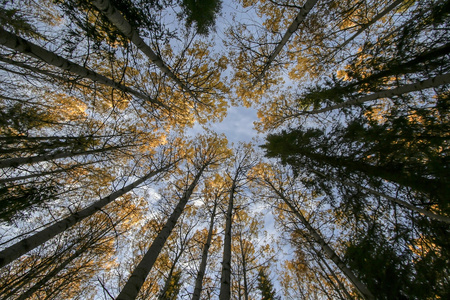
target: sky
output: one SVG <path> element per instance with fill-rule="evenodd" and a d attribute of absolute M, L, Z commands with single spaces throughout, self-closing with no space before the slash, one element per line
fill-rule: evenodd
<path fill-rule="evenodd" d="M 222 122 L 218 123 L 208 124 L 207 128 L 219 134 L 225 134 L 230 144 L 234 143 L 243 142 L 248 143 L 261 138 L 255 129 L 253 123 L 258 120 L 256 109 L 243 107 L 230 106 L 227 111 L 227 115 Z M 258 19 L 254 10 L 246 9 L 242 8 L 240 4 L 230 0 L 222 2 L 222 7 L 221 12 L 216 21 L 215 32 L 217 38 L 214 39 L 215 47 L 214 51 L 227 55 L 229 49 L 221 43 L 226 37 L 226 30 L 237 21 L 251 20 L 253 22 Z M 196 125 L 191 129 L 187 131 L 189 135 L 205 132 L 200 125 Z M 232 72 L 229 68 L 226 73 L 222 74 L 230 79 L 232 75 Z M 231 99 L 228 101 L 231 103 Z"/>

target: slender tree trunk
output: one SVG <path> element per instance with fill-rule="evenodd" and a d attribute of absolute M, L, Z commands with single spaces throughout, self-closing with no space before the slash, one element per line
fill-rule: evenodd
<path fill-rule="evenodd" d="M 175 163 L 172 163 L 167 166 L 148 173 L 148 174 L 132 183 L 113 193 L 108 196 L 103 198 L 84 209 L 69 216 L 62 220 L 57 222 L 43 230 L 10 246 L 0 252 L 0 267 L 3 267 L 26 253 L 43 244 L 60 233 L 71 227 L 80 221 L 92 215 L 96 212 L 100 210 L 106 205 L 135 188 L 148 179 L 162 172 L 169 170 Z"/>
<path fill-rule="evenodd" d="M 66 260 L 51 271 L 42 278 L 35 284 L 29 289 L 20 295 L 17 299 L 18 300 L 24 300 L 29 298 L 30 297 L 37 291 L 42 287 L 51 279 L 55 276 L 74 260 L 86 251 L 88 247 L 84 247 L 79 249 L 66 259 Z"/>
<path fill-rule="evenodd" d="M 203 279 L 205 274 L 207 263 L 208 254 L 211 243 L 213 233 L 215 216 L 216 215 L 217 201 L 217 199 L 214 204 L 213 211 L 211 215 L 208 233 L 206 242 L 203 247 L 202 253 L 202 257 L 198 273 L 197 272 L 196 282 L 193 295 L 191 300 L 198 300 L 200 299 L 201 291 L 202 291 Z"/>
<path fill-rule="evenodd" d="M 128 38 L 132 41 L 134 45 L 144 53 L 160 70 L 170 78 L 176 82 L 182 89 L 188 93 L 194 98 L 196 98 L 188 87 L 170 70 L 162 60 L 145 42 L 139 35 L 137 31 L 130 25 L 120 13 L 112 4 L 109 0 L 93 0 L 92 2 L 110 21 L 112 23 Z"/>
<path fill-rule="evenodd" d="M 354 34 L 340 45 L 338 49 L 333 52 L 336 53 L 341 49 L 343 48 L 349 43 L 371 26 L 385 16 L 399 5 L 405 1 L 403 0 L 397 0 L 392 3 L 392 4 L 385 8 L 382 12 L 377 15 L 367 23 L 362 25 L 360 29 Z"/>
<path fill-rule="evenodd" d="M 87 155 L 105 152 L 130 147 L 129 145 L 127 146 L 113 146 L 105 148 L 84 151 L 78 152 L 57 152 L 53 154 L 47 154 L 35 156 L 28 157 L 24 157 L 5 159 L 0 161 L 0 168 L 17 167 L 26 164 L 31 164 L 39 162 L 48 161 L 62 158 L 73 157 L 83 155 Z"/>
<path fill-rule="evenodd" d="M 8 144 L 19 143 L 25 141 L 29 142 L 40 141 L 50 141 L 73 140 L 81 140 L 79 139 L 85 140 L 92 139 L 92 140 L 104 138 L 113 139 L 111 138 L 121 137 L 125 135 L 130 135 L 126 133 L 118 135 L 113 134 L 109 135 L 96 135 L 74 136 L 0 136 L 0 141 L 4 141 Z"/>
<path fill-rule="evenodd" d="M 407 202 L 396 198 L 377 191 L 373 189 L 366 187 L 361 186 L 348 182 L 346 182 L 347 185 L 361 188 L 365 190 L 374 195 L 380 196 L 395 203 L 399 205 L 426 216 L 432 219 L 450 224 L 450 218 L 442 215 L 436 214 L 422 208 L 417 207 Z"/>
<path fill-rule="evenodd" d="M 292 212 L 296 215 L 299 220 L 306 228 L 316 243 L 318 243 L 329 259 L 333 261 L 339 269 L 343 272 L 364 299 L 376 299 L 373 295 L 368 289 L 366 285 L 358 279 L 333 250 L 319 234 L 309 223 L 300 211 L 297 210 L 292 204 L 289 199 L 285 197 L 283 193 L 276 188 L 271 182 L 267 182 L 271 188 L 278 196 L 281 199 L 286 203 Z"/>
<path fill-rule="evenodd" d="M 27 175 L 20 176 L 1 179 L 0 180 L 0 184 L 10 182 L 28 179 L 32 178 L 45 176 L 48 175 L 61 173 L 70 171 L 78 168 L 96 163 L 102 162 L 107 160 L 101 160 L 99 161 L 91 162 L 73 165 L 66 168 L 63 168 L 51 171 L 36 173 L 34 173 Z"/>
<path fill-rule="evenodd" d="M 385 77 L 393 76 L 401 74 L 407 74 L 423 70 L 424 67 L 423 64 L 427 64 L 427 67 L 434 66 L 435 68 L 438 64 L 431 61 L 437 58 L 442 57 L 450 53 L 450 44 L 448 43 L 442 46 L 421 54 L 410 60 L 400 64 L 396 63 L 388 64 L 386 69 L 370 75 L 364 78 L 359 81 L 352 83 L 342 87 L 332 88 L 320 93 L 327 94 L 333 93 L 338 94 L 344 94 L 352 91 L 354 87 L 358 86 L 365 83 L 369 83 Z"/>
<path fill-rule="evenodd" d="M 231 255 L 232 223 L 232 215 L 234 203 L 234 198 L 235 194 L 236 184 L 235 180 L 234 180 L 231 187 L 229 200 L 228 207 L 226 214 L 226 221 L 224 242 L 223 259 L 222 265 L 221 280 L 219 300 L 229 300 L 231 296 Z"/>
<path fill-rule="evenodd" d="M 253 87 L 255 87 L 263 77 L 276 57 L 288 41 L 292 35 L 298 28 L 301 23 L 306 17 L 310 11 L 317 2 L 319 0 L 308 0 L 300 10 L 300 11 L 291 24 L 288 28 L 283 37 L 274 50 L 270 55 L 260 74 L 258 75 L 253 84 Z"/>
<path fill-rule="evenodd" d="M 341 289 L 344 293 L 348 300 L 349 299 L 353 299 L 353 297 L 351 296 L 342 282 L 337 276 L 335 272 L 329 265 L 325 259 L 321 256 L 320 257 L 320 258 L 324 264 L 338 284 Z M 315 248 L 314 250 L 316 251 Z M 319 253 L 318 254 L 319 256 Z"/>
<path fill-rule="evenodd" d="M 247 300 L 248 300 L 248 289 L 247 276 L 247 272 L 246 261 L 245 250 L 242 241 L 242 236 L 240 236 L 240 245 L 241 251 L 243 276 L 244 286 L 244 299 Z"/>
<path fill-rule="evenodd" d="M 372 101 L 383 98 L 389 98 L 407 93 L 423 90 L 425 89 L 438 87 L 442 85 L 450 83 L 450 74 L 448 73 L 442 75 L 438 75 L 432 78 L 414 83 L 410 84 L 406 84 L 399 87 L 387 90 L 378 91 L 368 95 L 352 100 L 347 101 L 327 107 L 320 109 L 309 111 L 303 111 L 295 116 L 318 114 L 342 108 L 352 106 L 360 105 L 366 102 Z"/>
<path fill-rule="evenodd" d="M 342 294 L 340 290 L 333 280 L 330 277 L 327 273 L 325 269 L 320 261 L 322 259 L 318 258 L 316 261 L 322 271 L 323 276 L 322 276 L 325 280 L 329 282 L 333 288 L 337 293 L 339 295 L 339 299 L 344 300 L 346 299 L 342 296 Z"/>
<path fill-rule="evenodd" d="M 147 276 L 151 270 L 165 243 L 170 234 L 175 226 L 196 186 L 198 183 L 202 174 L 206 167 L 205 164 L 199 171 L 186 191 L 185 191 L 176 207 L 163 228 L 159 233 L 146 253 L 139 264 L 136 267 L 127 282 L 118 296 L 115 300 L 134 300 L 137 296 Z"/>
<path fill-rule="evenodd" d="M 110 79 L 104 76 L 68 60 L 35 44 L 31 43 L 20 37 L 7 31 L 0 27 L 0 44 L 13 50 L 38 59 L 63 70 L 65 70 L 80 76 L 111 87 L 133 95 L 144 100 L 158 105 L 159 106 L 167 108 L 168 107 L 159 101 L 148 96 L 142 93 Z"/>
<path fill-rule="evenodd" d="M 173 262 L 167 278 L 165 282 L 164 286 L 158 298 L 160 299 L 158 300 L 169 300 L 167 299 L 166 298 L 166 294 L 169 288 L 170 288 L 171 282 L 173 276 L 174 270 L 175 272 L 176 265 L 184 250 L 184 248 L 182 248 L 180 253 L 175 258 Z"/>

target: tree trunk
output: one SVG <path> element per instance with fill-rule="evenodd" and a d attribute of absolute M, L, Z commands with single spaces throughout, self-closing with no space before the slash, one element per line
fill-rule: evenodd
<path fill-rule="evenodd" d="M 318 243 L 329 259 L 333 261 L 339 269 L 343 272 L 364 299 L 376 299 L 368 289 L 365 284 L 361 282 L 345 264 L 334 251 L 318 233 L 309 223 L 300 211 L 297 210 L 292 204 L 271 182 L 267 182 L 272 189 L 278 196 L 281 199 L 286 203 L 292 212 L 296 215 L 299 220 L 306 228 L 316 243 Z"/>
<path fill-rule="evenodd" d="M 158 105 L 159 106 L 167 108 L 168 107 L 159 101 L 148 96 L 142 93 L 110 79 L 104 76 L 68 60 L 35 44 L 31 43 L 20 37 L 7 31 L 0 27 L 0 44 L 13 50 L 38 59 L 63 70 L 65 70 L 80 76 L 111 87 L 133 95 L 144 100 Z"/>
<path fill-rule="evenodd" d="M 73 165 L 66 167 L 68 168 L 63 168 L 51 171 L 42 172 L 38 173 L 34 173 L 27 175 L 20 176 L 1 179 L 0 180 L 0 184 L 10 182 L 28 179 L 32 178 L 45 176 L 48 175 L 61 173 L 70 171 L 78 168 L 96 163 L 102 162 L 107 160 L 101 160 L 99 161 L 91 162 Z"/>
<path fill-rule="evenodd" d="M 296 116 L 317 114 L 326 112 L 341 108 L 358 105 L 360 105 L 366 102 L 372 101 L 383 98 L 388 98 L 412 92 L 419 91 L 424 89 L 433 88 L 446 84 L 450 84 L 450 74 L 449 73 L 441 75 L 438 75 L 432 78 L 414 83 L 410 84 L 406 84 L 396 88 L 375 92 L 369 95 L 363 96 L 359 98 L 352 100 L 347 101 L 324 108 L 311 111 L 303 111 Z"/>
<path fill-rule="evenodd" d="M 21 165 L 53 160 L 63 158 L 78 156 L 83 155 L 87 155 L 99 153 L 106 152 L 113 150 L 130 147 L 131 146 L 112 146 L 110 147 L 104 148 L 84 151 L 80 152 L 57 152 L 53 154 L 47 154 L 35 156 L 28 157 L 24 157 L 5 159 L 0 161 L 0 168 L 17 167 Z"/>
<path fill-rule="evenodd" d="M 259 83 L 269 68 L 271 64 L 295 31 L 297 30 L 300 24 L 305 18 L 313 7 L 317 2 L 319 0 L 308 0 L 300 10 L 300 11 L 291 24 L 288 28 L 283 37 L 269 57 L 261 72 L 254 81 L 253 86 L 254 87 Z"/>
<path fill-rule="evenodd" d="M 242 236 L 240 236 L 240 243 L 242 262 L 243 279 L 244 283 L 244 299 L 247 300 L 249 299 L 248 294 L 248 290 L 247 275 L 246 258 L 245 254 L 246 252 L 243 245 L 242 240 Z"/>
<path fill-rule="evenodd" d="M 167 166 L 156 170 L 149 173 L 145 176 L 128 185 L 104 198 L 103 198 L 84 209 L 69 216 L 62 220 L 57 222 L 43 230 L 10 246 L 0 252 L 0 267 L 3 267 L 26 253 L 43 244 L 60 233 L 64 231 L 80 221 L 90 216 L 101 209 L 106 205 L 110 203 L 119 197 L 130 191 L 148 179 L 171 168 L 176 163 L 172 163 Z"/>
<path fill-rule="evenodd" d="M 221 280 L 219 300 L 229 300 L 231 296 L 231 245 L 232 231 L 232 213 L 233 209 L 236 184 L 235 180 L 234 180 L 231 187 L 229 200 L 228 207 L 226 215 L 226 221 L 224 242 L 223 259 L 222 265 Z"/>
<path fill-rule="evenodd" d="M 345 300 L 345 298 L 343 297 L 341 292 L 339 288 L 337 287 L 335 283 L 330 277 L 323 266 L 321 262 L 320 263 L 321 258 L 317 258 L 317 260 L 316 261 L 322 271 L 322 276 L 333 288 L 337 293 L 339 295 L 339 299 L 341 300 Z"/>
<path fill-rule="evenodd" d="M 131 27 L 131 26 L 120 13 L 112 4 L 109 0 L 95 0 L 91 2 L 109 19 L 109 21 L 113 24 L 128 38 L 132 41 L 134 45 L 144 53 L 162 72 L 177 83 L 180 87 L 194 98 L 196 98 L 188 87 L 170 70 L 162 60 L 145 42 L 139 35 L 137 31 Z"/>
<path fill-rule="evenodd" d="M 18 300 L 24 300 L 29 298 L 44 285 L 61 271 L 70 263 L 83 253 L 83 252 L 87 250 L 88 247 L 82 247 L 75 252 L 70 256 L 62 263 L 55 268 L 47 274 L 29 289 L 20 295 L 17 299 Z"/>
<path fill-rule="evenodd" d="M 173 262 L 167 278 L 165 282 L 164 286 L 158 298 L 160 300 L 169 300 L 167 299 L 166 298 L 166 294 L 168 290 L 170 287 L 173 274 L 175 270 L 176 265 L 178 261 L 181 256 L 182 251 L 179 256 L 178 254 Z M 183 247 L 182 252 L 184 249 Z"/>
<path fill-rule="evenodd" d="M 390 5 L 372 19 L 367 23 L 362 25 L 360 29 L 354 34 L 340 45 L 336 51 L 334 51 L 335 53 L 344 47 L 372 25 L 378 21 L 399 5 L 405 1 L 403 0 L 396 0 Z"/>
<path fill-rule="evenodd" d="M 449 188 L 444 183 L 419 176 L 405 174 L 390 166 L 376 166 L 360 161 L 356 161 L 345 158 L 315 153 L 308 150 L 300 150 L 299 154 L 305 156 L 318 162 L 321 162 L 338 168 L 345 167 L 348 171 L 355 172 L 360 172 L 368 176 L 376 178 L 381 178 L 413 189 L 414 190 L 427 194 L 431 197 L 435 197 L 443 201 L 447 200 Z"/>
<path fill-rule="evenodd" d="M 190 197 L 199 181 L 202 174 L 206 167 L 205 164 L 199 171 L 188 188 L 183 194 L 178 204 L 162 229 L 159 233 L 146 253 L 139 264 L 136 267 L 127 282 L 118 296 L 115 300 L 134 300 L 137 296 L 147 276 L 151 270 L 165 243 L 176 224 L 178 219 L 181 215 Z"/>
<path fill-rule="evenodd" d="M 203 247 L 202 253 L 202 257 L 198 273 L 197 272 L 196 282 L 193 295 L 191 300 L 199 300 L 201 294 L 203 282 L 204 275 L 206 270 L 207 263 L 208 253 L 211 243 L 214 226 L 214 221 L 216 213 L 217 203 L 217 199 L 214 204 L 213 211 L 211 215 L 208 233 L 206 242 Z"/>
<path fill-rule="evenodd" d="M 337 276 L 335 272 L 329 265 L 325 259 L 321 256 L 318 258 L 321 259 L 323 263 L 324 263 L 326 267 L 332 275 L 333 277 L 336 281 L 341 289 L 344 293 L 346 295 L 347 299 L 353 299 L 353 297 L 351 296 L 342 282 Z M 316 251 L 315 248 L 314 250 Z M 319 256 L 319 253 L 318 254 Z"/>
<path fill-rule="evenodd" d="M 370 188 L 366 187 L 347 181 L 343 181 L 343 184 L 357 188 L 361 188 L 361 189 L 365 190 L 371 194 L 382 197 L 386 199 L 399 205 L 426 216 L 432 219 L 450 224 L 450 218 L 448 217 L 433 213 L 429 211 L 411 204 L 407 202 L 385 194 Z M 322 173 L 317 171 L 313 171 L 313 173 L 325 178 L 332 180 L 331 178 Z"/>

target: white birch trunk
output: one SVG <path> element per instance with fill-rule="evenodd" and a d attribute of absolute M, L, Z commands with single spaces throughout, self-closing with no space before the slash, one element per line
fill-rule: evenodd
<path fill-rule="evenodd" d="M 128 38 L 132 41 L 132 43 L 146 55 L 160 70 L 170 78 L 176 82 L 182 89 L 188 93 L 194 98 L 197 98 L 188 87 L 170 70 L 162 60 L 145 42 L 139 35 L 137 31 L 134 29 L 132 27 L 120 13 L 112 4 L 109 0 L 95 0 L 91 2 L 110 20 L 110 22 L 113 24 Z"/>
<path fill-rule="evenodd" d="M 115 300 L 134 300 L 137 296 L 147 276 L 151 270 L 165 243 L 170 234 L 175 226 L 196 186 L 206 166 L 206 164 L 198 173 L 186 191 L 185 191 L 176 207 L 163 228 L 159 233 L 146 253 L 139 264 L 136 267 L 125 285 Z"/>
<path fill-rule="evenodd" d="M 36 58 L 60 69 L 65 70 L 80 76 L 91 80 L 111 87 L 133 95 L 141 99 L 158 105 L 159 106 L 167 108 L 167 106 L 155 99 L 151 98 L 151 97 L 124 85 L 116 82 L 104 76 L 68 60 L 60 56 L 9 32 L 0 27 L 0 44 L 15 51 L 17 51 L 29 56 Z M 47 71 L 43 74 L 49 75 Z"/>
<path fill-rule="evenodd" d="M 80 211 L 75 213 L 37 233 L 14 244 L 0 252 L 0 267 L 3 267 L 26 253 L 43 244 L 60 233 L 71 227 L 82 220 L 92 215 L 119 197 L 130 191 L 148 179 L 158 174 L 171 168 L 174 163 L 172 163 L 165 167 L 151 172 L 143 177 L 115 192 L 99 200 L 93 204 Z"/>

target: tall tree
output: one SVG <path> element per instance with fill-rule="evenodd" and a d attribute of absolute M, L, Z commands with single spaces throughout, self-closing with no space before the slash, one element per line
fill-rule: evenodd
<path fill-rule="evenodd" d="M 216 216 L 216 211 L 219 204 L 220 199 L 222 198 L 224 193 L 223 188 L 220 183 L 220 180 L 218 176 L 215 177 L 213 181 L 205 183 L 205 189 L 204 194 L 207 199 L 211 197 L 210 201 L 213 201 L 208 230 L 207 237 L 202 249 L 201 256 L 201 260 L 198 271 L 196 276 L 195 283 L 194 291 L 192 296 L 192 300 L 199 300 L 203 289 L 203 279 L 205 275 L 207 265 L 209 250 L 211 246 Z"/>
<path fill-rule="evenodd" d="M 82 77 L 95 81 L 131 94 L 145 101 L 151 102 L 163 107 L 167 107 L 162 103 L 140 92 L 116 82 L 104 76 L 68 60 L 35 44 L 28 41 L 1 28 L 0 29 L 0 33 L 2 37 L 0 40 L 0 44 L 1 44 L 11 49 L 36 58 L 61 69 L 66 70 Z"/>
<path fill-rule="evenodd" d="M 354 273 L 336 253 L 325 240 L 321 235 L 310 223 L 305 217 L 301 211 L 301 209 L 298 205 L 303 201 L 300 199 L 294 200 L 299 197 L 304 197 L 303 195 L 291 187 L 292 180 L 288 181 L 286 176 L 290 176 L 286 174 L 282 175 L 283 170 L 272 169 L 264 172 L 260 176 L 261 183 L 265 185 L 272 192 L 274 196 L 281 200 L 287 207 L 290 213 L 294 215 L 299 222 L 304 226 L 311 237 L 320 247 L 327 257 L 335 263 L 338 268 L 342 271 L 364 299 L 375 299 L 374 295 L 360 279 L 356 277 Z"/>
<path fill-rule="evenodd" d="M 192 177 L 192 181 L 185 189 L 172 213 L 163 227 L 154 240 L 139 264 L 138 264 L 120 293 L 116 299 L 135 299 L 148 274 L 152 268 L 166 241 L 175 226 L 194 190 L 198 184 L 203 173 L 210 167 L 219 164 L 223 159 L 228 150 L 224 144 L 224 139 L 216 136 L 204 136 L 199 138 L 199 142 L 193 145 L 192 151 L 196 152 L 195 157 L 190 159 L 194 173 L 187 172 L 188 177 Z"/>
<path fill-rule="evenodd" d="M 135 188 L 150 178 L 162 174 L 172 168 L 176 161 L 169 160 L 169 161 L 160 166 L 156 169 L 151 171 L 134 182 L 101 199 L 89 206 L 57 222 L 43 230 L 38 232 L 31 236 L 26 238 L 19 242 L 5 249 L 0 252 L 0 265 L 2 266 L 6 265 L 31 250 L 44 243 L 78 222 L 90 216 L 100 210 L 106 205 Z"/>
<path fill-rule="evenodd" d="M 226 172 L 229 179 L 229 195 L 226 214 L 226 218 L 224 238 L 222 269 L 220 291 L 219 298 L 222 300 L 229 299 L 231 294 L 231 258 L 232 232 L 233 212 L 235 203 L 234 202 L 237 195 L 248 179 L 247 175 L 251 168 L 256 164 L 253 151 L 250 144 L 242 144 L 236 151 L 231 162 L 231 168 Z"/>

